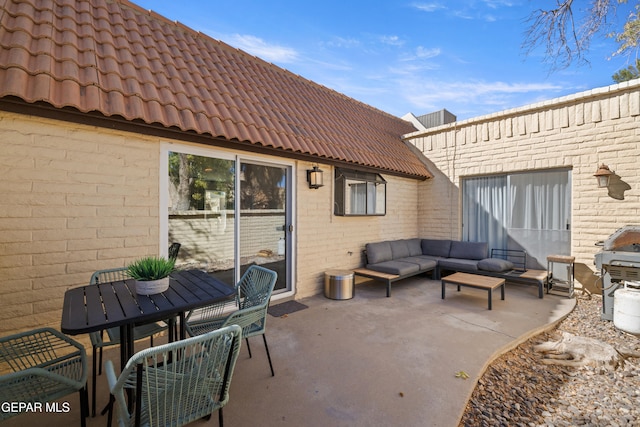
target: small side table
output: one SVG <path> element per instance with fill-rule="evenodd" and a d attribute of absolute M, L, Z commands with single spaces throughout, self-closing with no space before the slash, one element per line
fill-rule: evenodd
<path fill-rule="evenodd" d="M 563 296 L 570 298 L 574 297 L 574 286 L 575 268 L 574 264 L 575 258 L 574 256 L 560 255 L 549 255 L 547 258 L 547 272 L 548 276 L 547 287 L 547 293 Z M 555 264 L 565 264 L 567 272 L 566 279 L 557 277 L 555 277 L 553 273 Z"/>
<path fill-rule="evenodd" d="M 350 270 L 330 270 L 325 272 L 324 291 L 325 297 L 332 299 L 340 300 L 351 299 L 354 295 L 354 272 Z"/>

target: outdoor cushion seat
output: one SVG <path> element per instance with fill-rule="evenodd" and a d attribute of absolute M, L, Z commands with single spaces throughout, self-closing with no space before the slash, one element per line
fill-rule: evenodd
<path fill-rule="evenodd" d="M 392 261 L 379 262 L 373 265 L 367 265 L 367 269 L 368 268 L 372 270 L 390 274 L 393 274 L 402 276 L 417 273 L 420 269 L 419 265 L 415 263 L 408 262 L 397 260 Z"/>
<path fill-rule="evenodd" d="M 469 260 L 481 260 L 487 258 L 488 252 L 488 243 L 484 242 L 451 241 L 451 248 L 448 257 L 453 258 Z"/>
<path fill-rule="evenodd" d="M 478 269 L 481 270 L 491 272 L 504 272 L 509 271 L 514 269 L 514 264 L 510 261 L 498 258 L 486 258 L 478 262 Z"/>
<path fill-rule="evenodd" d="M 422 242 L 422 239 L 418 238 L 414 238 L 412 239 L 407 239 L 406 242 L 407 246 L 409 250 L 409 255 L 412 256 L 422 256 L 423 254 L 421 242 Z"/>
<path fill-rule="evenodd" d="M 430 257 L 416 256 L 409 257 L 403 258 L 397 261 L 408 262 L 413 263 L 418 265 L 420 270 L 434 269 L 438 262 Z"/>
<path fill-rule="evenodd" d="M 407 240 L 399 240 L 395 241 L 391 241 L 390 244 L 392 255 L 392 259 L 397 260 L 407 257 L 411 255 L 411 250 Z M 420 250 L 420 253 L 414 253 L 414 255 L 422 254 Z"/>
<path fill-rule="evenodd" d="M 438 268 L 441 270 L 451 270 L 456 271 L 460 270 L 473 271 L 478 271 L 478 261 L 469 259 L 447 258 L 438 261 Z"/>
<path fill-rule="evenodd" d="M 457 241 L 445 239 L 424 239 L 414 238 L 365 244 L 366 269 L 358 269 L 357 275 L 385 282 L 387 286 L 387 296 L 390 296 L 391 283 L 408 277 L 430 272 L 433 279 L 438 280 L 444 275 L 454 272 L 461 272 L 496 277 L 508 277 L 511 281 L 516 279 L 528 282 L 533 282 L 538 286 L 539 298 L 543 297 L 542 290 L 545 279 L 540 279 L 537 271 L 532 275 L 525 276 L 517 274 L 526 272 L 526 252 L 519 250 L 492 249 L 490 258 L 488 252 L 488 242 L 479 242 Z M 386 275 L 376 274 L 375 272 L 386 273 Z"/>
<path fill-rule="evenodd" d="M 427 255 L 436 257 L 441 258 L 445 258 L 449 257 L 450 248 L 451 246 L 451 240 L 427 239 L 421 239 L 421 243 L 422 251 L 423 255 Z"/>
<path fill-rule="evenodd" d="M 393 258 L 390 242 L 384 241 L 386 242 L 368 243 L 366 245 L 366 250 L 368 262 L 370 264 L 375 264 L 383 262 L 392 260 Z"/>

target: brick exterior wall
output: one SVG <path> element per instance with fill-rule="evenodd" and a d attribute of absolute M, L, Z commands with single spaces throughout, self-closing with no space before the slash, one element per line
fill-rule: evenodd
<path fill-rule="evenodd" d="M 459 178 L 476 175 L 565 167 L 572 168 L 572 253 L 579 262 L 593 270 L 594 242 L 605 239 L 623 225 L 640 223 L 640 179 L 637 160 L 640 153 L 640 81 L 634 81 L 435 128 L 410 135 L 409 142 L 425 155 L 434 179 L 422 182 L 382 174 L 387 181 L 387 215 L 376 217 L 342 217 L 333 215 L 333 166 L 319 164 L 325 175 L 325 186 L 316 190 L 308 189 L 305 172 L 314 165 L 305 161 L 296 163 L 295 230 L 296 242 L 295 261 L 296 299 L 323 292 L 324 271 L 336 268 L 348 269 L 363 265 L 362 250 L 367 242 L 413 237 L 458 238 L 460 234 Z M 0 193 L 0 335 L 44 325 L 59 328 L 64 290 L 87 283 L 94 270 L 125 265 L 139 256 L 159 253 L 159 185 L 160 143 L 156 138 L 0 111 L 0 137 L 2 141 Z M 608 164 L 619 177 L 617 191 L 624 199 L 609 196 L 606 189 L 598 189 L 593 174 L 600 163 Z"/>
<path fill-rule="evenodd" d="M 324 172 L 324 186 L 318 189 L 309 189 L 306 179 L 306 170 L 312 168 L 313 164 L 301 162 L 298 167 L 297 222 L 296 232 L 297 238 L 297 297 L 301 298 L 322 292 L 324 284 L 324 272 L 331 269 L 352 269 L 363 265 L 362 252 L 366 243 L 392 239 L 416 237 L 417 230 L 417 181 L 381 174 L 387 182 L 386 188 L 387 196 L 385 216 L 362 216 L 346 217 L 333 215 L 334 169 L 327 165 L 319 165 Z"/>
<path fill-rule="evenodd" d="M 158 185 L 159 145 L 141 137 L 131 138 L 127 135 L 89 126 L 74 126 L 63 122 L 2 112 L 0 116 L 2 148 L 0 156 L 0 278 L 0 302 L 0 335 L 45 325 L 59 329 L 64 292 L 67 288 L 87 284 L 94 270 L 121 266 L 141 255 L 158 253 L 159 206 Z"/>
<path fill-rule="evenodd" d="M 4 112 L 0 112 L 2 151 L 0 158 L 0 278 L 0 335 L 46 325 L 59 329 L 64 291 L 70 288 L 87 284 L 94 270 L 123 266 L 141 256 L 159 253 L 159 185 L 160 139 L 135 134 Z M 322 292 L 324 270 L 336 268 L 352 268 L 361 265 L 361 252 L 366 242 L 415 236 L 417 231 L 417 181 L 387 176 L 387 215 L 380 217 L 335 217 L 332 210 L 333 196 L 333 167 L 320 165 L 325 172 L 325 186 L 315 191 L 308 188 L 305 171 L 313 166 L 302 161 L 297 165 L 296 238 L 296 299 Z M 276 222 L 266 224 L 276 243 Z M 274 215 L 279 226 L 283 220 Z"/>
<path fill-rule="evenodd" d="M 461 205 L 459 194 L 460 179 L 464 177 L 509 172 L 541 170 L 560 167 L 572 169 L 572 237 L 571 250 L 577 262 L 594 271 L 594 255 L 599 249 L 594 243 L 605 239 L 623 225 L 640 224 L 640 170 L 638 163 L 640 152 L 640 80 L 584 92 L 540 103 L 438 127 L 410 135 L 408 141 L 428 158 L 430 170 L 435 176 L 433 180 L 419 184 L 418 227 L 420 235 L 445 238 L 459 238 L 461 229 L 460 221 Z M 611 191 L 599 188 L 593 175 L 601 163 L 607 164 L 620 179 L 612 179 Z"/>

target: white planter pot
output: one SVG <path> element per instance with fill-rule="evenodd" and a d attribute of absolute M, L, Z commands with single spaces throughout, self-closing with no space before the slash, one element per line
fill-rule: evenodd
<path fill-rule="evenodd" d="M 170 277 L 166 277 L 158 280 L 144 281 L 140 281 L 136 280 L 135 283 L 136 293 L 142 295 L 151 295 L 161 293 L 167 290 L 169 286 Z"/>

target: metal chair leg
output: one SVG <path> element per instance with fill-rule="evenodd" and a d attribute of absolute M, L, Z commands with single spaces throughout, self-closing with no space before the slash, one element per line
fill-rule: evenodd
<path fill-rule="evenodd" d="M 250 347 L 248 338 L 245 339 L 246 342 L 249 355 L 250 358 L 252 358 L 252 355 Z"/>
<path fill-rule="evenodd" d="M 93 353 L 92 357 L 93 361 L 92 378 L 92 409 L 91 416 L 94 417 L 96 416 L 96 388 L 97 390 L 96 381 L 97 359 L 96 361 L 97 353 L 97 348 L 93 345 Z"/>
<path fill-rule="evenodd" d="M 89 407 L 88 388 L 86 384 L 81 390 L 79 390 L 81 410 L 81 427 L 86 427 L 86 419 L 89 414 Z"/>
<path fill-rule="evenodd" d="M 275 376 L 269 351 L 266 336 L 266 334 L 262 334 L 264 342 L 267 355 L 269 363 L 272 376 Z"/>
<path fill-rule="evenodd" d="M 111 394 L 110 395 L 109 402 L 105 410 L 108 410 L 108 412 L 107 427 L 109 427 L 112 425 L 113 413 L 113 406 L 115 401 L 115 397 Z"/>

